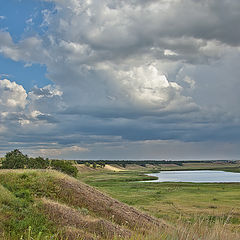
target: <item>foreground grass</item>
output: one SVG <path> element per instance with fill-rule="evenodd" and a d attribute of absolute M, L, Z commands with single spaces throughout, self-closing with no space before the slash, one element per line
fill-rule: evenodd
<path fill-rule="evenodd" d="M 0 174 L 0 234 L 4 235 L 4 239 L 20 239 L 23 235 L 27 236 L 29 233 L 29 225 L 32 229 L 30 234 L 36 238 L 40 236 L 45 239 L 52 237 L 56 231 L 56 226 L 46 218 L 46 217 L 40 210 L 40 202 L 35 200 L 38 193 L 33 189 L 37 189 L 37 185 L 44 180 L 34 171 L 30 172 L 26 171 L 21 173 L 15 174 L 14 171 L 5 171 L 1 170 L 0 173 L 5 172 L 9 172 L 6 174 Z M 45 185 L 51 192 L 51 180 Z M 41 194 L 47 194 L 42 192 Z"/>

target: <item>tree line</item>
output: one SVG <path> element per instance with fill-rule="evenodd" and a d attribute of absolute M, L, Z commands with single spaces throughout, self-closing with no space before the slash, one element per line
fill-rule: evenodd
<path fill-rule="evenodd" d="M 122 167 L 126 167 L 127 164 L 133 164 L 145 167 L 148 164 L 152 165 L 169 164 L 174 164 L 180 166 L 181 166 L 185 163 L 211 163 L 218 162 L 215 160 L 201 160 L 193 161 L 189 160 L 185 161 L 181 161 L 163 160 L 77 160 L 76 162 L 79 164 L 91 165 L 94 166 L 96 165 L 105 166 L 105 164 L 114 164 L 118 165 Z M 236 163 L 235 161 L 223 160 L 221 160 L 221 162 L 232 163 Z"/>
<path fill-rule="evenodd" d="M 38 157 L 34 158 L 32 157 L 28 157 L 28 155 L 25 155 L 18 149 L 13 150 L 13 151 L 6 153 L 5 157 L 2 160 L 2 164 L 1 168 L 4 169 L 52 169 L 60 171 L 72 176 L 76 177 L 78 171 L 76 167 L 74 166 L 72 161 L 62 160 L 51 160 L 47 158 Z"/>

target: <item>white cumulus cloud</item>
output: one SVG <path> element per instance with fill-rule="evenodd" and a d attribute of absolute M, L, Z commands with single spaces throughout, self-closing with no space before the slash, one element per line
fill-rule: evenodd
<path fill-rule="evenodd" d="M 17 84 L 17 83 L 9 81 L 8 79 L 3 79 L 5 80 L 0 80 L 0 109 L 2 110 L 15 109 L 19 108 L 24 109 L 27 103 L 27 94 L 25 90 L 22 86 Z"/>

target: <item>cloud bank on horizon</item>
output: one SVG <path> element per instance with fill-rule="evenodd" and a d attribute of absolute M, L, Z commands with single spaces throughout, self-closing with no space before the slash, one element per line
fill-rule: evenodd
<path fill-rule="evenodd" d="M 240 155 L 240 70 L 239 66 L 240 56 L 240 2 L 236 0 L 127 0 L 120 1 L 112 0 L 50 0 L 42 1 L 38 0 L 23 13 L 19 9 L 29 5 L 25 0 L 11 5 L 1 3 L 0 18 L 0 151 L 3 153 L 14 148 L 24 149 L 28 154 L 74 159 L 98 159 L 102 158 L 115 159 L 238 159 Z M 27 71 L 26 79 L 19 73 Z M 34 75 L 38 66 L 40 74 Z M 18 63 L 19 71 L 13 68 Z"/>

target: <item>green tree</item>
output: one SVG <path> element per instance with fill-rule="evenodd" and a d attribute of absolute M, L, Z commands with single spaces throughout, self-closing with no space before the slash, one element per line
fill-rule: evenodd
<path fill-rule="evenodd" d="M 36 157 L 38 158 L 29 158 L 27 164 L 27 168 L 34 169 L 46 169 L 49 165 L 49 160 L 47 159 L 45 159 L 41 157 Z"/>
<path fill-rule="evenodd" d="M 2 163 L 2 168 L 5 169 L 21 169 L 26 167 L 28 160 L 28 156 L 23 154 L 17 149 L 14 150 L 10 152 L 6 153 L 5 158 Z"/>

